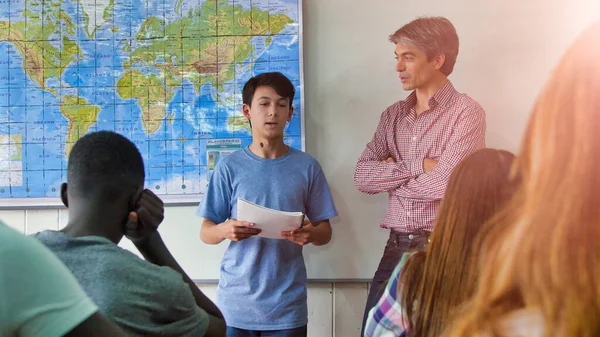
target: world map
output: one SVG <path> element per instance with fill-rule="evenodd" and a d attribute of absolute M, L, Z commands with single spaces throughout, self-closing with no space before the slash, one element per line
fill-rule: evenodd
<path fill-rule="evenodd" d="M 110 130 L 120 133 L 134 142 L 145 159 L 146 187 L 165 197 L 192 197 L 197 199 L 204 191 L 212 170 L 222 157 L 251 143 L 250 127 L 241 112 L 243 84 L 252 76 L 269 71 L 279 71 L 288 77 L 296 87 L 297 94 L 294 100 L 295 115 L 285 129 L 284 141 L 293 148 L 303 149 L 301 51 L 301 0 L 0 0 L 0 199 L 23 201 L 58 197 L 61 183 L 66 181 L 67 158 L 74 143 L 84 134 L 99 130 Z"/>

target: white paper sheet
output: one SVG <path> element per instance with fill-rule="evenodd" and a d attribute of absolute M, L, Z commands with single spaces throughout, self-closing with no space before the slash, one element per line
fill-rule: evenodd
<path fill-rule="evenodd" d="M 286 212 L 272 209 L 257 205 L 241 198 L 238 198 L 237 203 L 237 220 L 250 222 L 255 224 L 255 228 L 258 228 L 262 230 L 258 236 L 268 238 L 282 239 L 280 235 L 280 231 L 290 231 L 299 228 L 303 222 L 304 216 L 302 212 Z"/>

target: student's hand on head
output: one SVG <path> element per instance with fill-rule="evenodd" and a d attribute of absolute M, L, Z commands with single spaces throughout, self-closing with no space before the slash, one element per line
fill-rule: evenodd
<path fill-rule="evenodd" d="M 134 211 L 129 213 L 127 224 L 126 222 L 125 234 L 127 238 L 134 242 L 141 241 L 147 238 L 156 231 L 158 227 L 164 218 L 164 206 L 162 200 L 151 191 L 148 189 L 144 189 Z"/>
<path fill-rule="evenodd" d="M 249 222 L 243 221 L 238 221 L 235 219 L 230 219 L 225 222 L 218 225 L 220 233 L 220 236 L 224 239 L 228 239 L 232 241 L 240 241 L 256 235 L 262 231 L 260 229 L 254 228 L 254 224 Z"/>
<path fill-rule="evenodd" d="M 438 161 L 432 159 L 426 158 L 423 161 L 423 169 L 425 173 L 429 173 L 437 166 L 438 162 Z"/>
<path fill-rule="evenodd" d="M 283 231 L 280 233 L 281 237 L 299 245 L 302 246 L 312 243 L 314 241 L 312 229 L 314 227 L 310 221 L 305 219 L 303 226 L 297 229 L 290 231 Z"/>
<path fill-rule="evenodd" d="M 395 163 L 395 161 L 393 157 L 389 156 L 385 161 L 387 163 Z"/>

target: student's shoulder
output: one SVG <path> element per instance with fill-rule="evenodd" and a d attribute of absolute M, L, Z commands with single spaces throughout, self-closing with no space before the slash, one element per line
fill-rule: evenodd
<path fill-rule="evenodd" d="M 311 155 L 303 151 L 290 147 L 289 151 L 291 151 L 289 155 L 291 160 L 292 165 L 297 166 L 304 168 L 309 167 L 321 170 L 320 162 L 319 164 L 318 160 Z"/>
<path fill-rule="evenodd" d="M 146 288 L 153 289 L 157 292 L 165 292 L 169 293 L 178 289 L 183 283 L 183 278 L 179 273 L 169 267 L 156 265 L 142 258 L 128 250 L 113 244 L 113 247 L 108 247 L 107 254 L 102 254 L 102 258 L 107 262 L 104 265 L 105 268 L 103 273 L 107 275 L 129 275 L 121 280 L 141 285 Z"/>
<path fill-rule="evenodd" d="M 23 234 L 18 232 L 14 229 L 6 225 L 0 221 L 0 249 L 4 250 L 4 249 L 21 246 L 17 243 L 14 243 L 14 241 L 28 241 L 27 236 L 23 235 Z"/>
<path fill-rule="evenodd" d="M 233 169 L 237 167 L 245 162 L 251 161 L 251 159 L 246 153 L 244 147 L 220 158 L 218 162 L 215 166 L 215 171 L 222 170 L 227 171 Z"/>
<path fill-rule="evenodd" d="M 148 261 L 128 250 L 113 244 L 106 247 L 105 253 L 101 253 L 103 258 L 109 263 L 105 264 L 111 268 L 118 269 L 119 274 L 126 272 L 130 275 L 130 277 L 138 279 L 140 281 L 151 279 L 158 280 L 162 282 L 174 278 L 174 274 L 179 275 L 179 274 L 170 268 L 159 266 Z"/>
<path fill-rule="evenodd" d="M 73 237 L 60 231 L 52 230 L 46 230 L 30 235 L 39 241 L 56 254 L 61 256 L 85 258 L 93 257 L 101 255 L 104 258 L 111 258 L 116 254 L 122 254 L 125 250 L 115 244 L 106 238 L 98 236 L 91 236 Z"/>
<path fill-rule="evenodd" d="M 66 235 L 61 232 L 54 230 L 44 230 L 30 235 L 28 236 L 42 243 L 47 246 L 59 242 L 66 241 Z"/>
<path fill-rule="evenodd" d="M 101 268 L 95 269 L 109 275 L 128 275 L 133 278 L 142 279 L 149 277 L 161 277 L 163 273 L 162 267 L 158 266 L 147 261 L 130 251 L 117 245 L 105 238 L 97 236 L 72 237 L 58 231 L 47 230 L 32 235 L 52 251 L 67 261 L 67 264 L 77 264 L 83 259 L 90 261 L 102 261 Z M 166 272 L 165 277 L 170 276 Z"/>
<path fill-rule="evenodd" d="M 1 223 L 0 224 L 0 251 L 4 256 L 8 255 L 17 256 L 26 260 L 28 257 L 35 256 L 45 257 L 47 254 L 47 249 L 44 245 L 34 238 L 23 234 Z"/>
<path fill-rule="evenodd" d="M 68 268 L 46 247 L 34 237 L 24 235 L 0 223 L 0 274 L 5 273 L 14 276 L 5 279 L 5 290 L 1 300 L 11 311 L 11 315 L 0 321 L 7 322 L 11 325 L 18 326 L 20 331 L 26 336 L 33 331 L 37 331 L 38 336 L 62 336 L 97 312 L 98 308 L 86 294 Z M 3 331 L 0 327 L 0 336 Z"/>
<path fill-rule="evenodd" d="M 293 172 L 306 178 L 310 180 L 316 179 L 324 174 L 323 170 L 318 160 L 311 155 L 305 152 L 301 151 L 297 149 L 290 148 L 290 159 L 286 162 L 287 168 L 287 172 Z"/>

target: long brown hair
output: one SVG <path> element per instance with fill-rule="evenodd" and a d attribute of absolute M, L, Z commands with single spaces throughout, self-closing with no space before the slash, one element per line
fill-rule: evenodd
<path fill-rule="evenodd" d="M 483 246 L 482 268 L 476 292 L 444 336 L 470 336 L 481 334 L 488 336 L 503 336 L 507 333 L 502 328 L 502 320 L 521 309 L 525 312 L 535 311 L 541 314 L 545 336 L 572 336 L 585 337 L 600 336 L 600 203 L 597 198 L 600 188 L 600 142 L 598 138 L 600 131 L 600 22 L 584 32 L 572 45 L 559 63 L 537 101 L 527 127 L 516 168 L 522 174 L 523 184 L 510 206 L 491 221 L 496 224 Z"/>
<path fill-rule="evenodd" d="M 421 337 L 438 336 L 454 309 L 471 295 L 474 290 L 476 279 L 476 267 L 479 250 L 478 235 L 485 231 L 483 224 L 505 205 L 512 195 L 517 179 L 510 179 L 510 171 L 514 157 L 512 153 L 502 150 L 482 149 L 465 158 L 452 172 L 437 217 L 430 244 L 426 252 L 415 253 L 408 259 L 399 283 L 402 305 L 406 311 L 409 323 L 408 331 L 410 335 Z"/>

